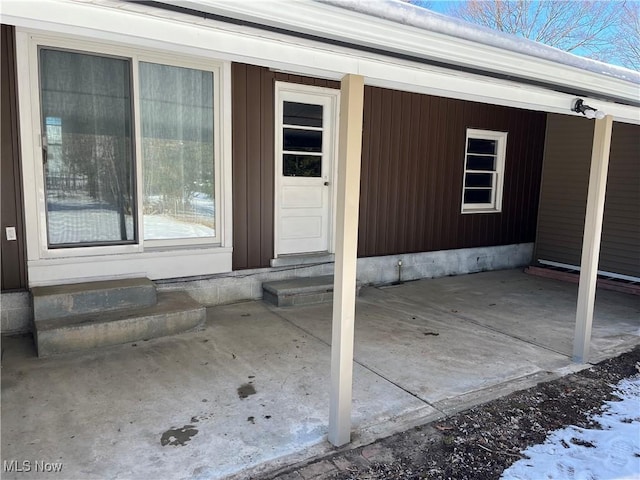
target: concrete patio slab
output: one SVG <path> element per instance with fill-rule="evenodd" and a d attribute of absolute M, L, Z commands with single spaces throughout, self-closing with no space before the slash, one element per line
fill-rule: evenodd
<path fill-rule="evenodd" d="M 481 325 L 568 356 L 572 356 L 578 286 L 571 283 L 528 275 L 519 270 L 506 270 L 406 283 L 401 289 L 387 290 L 397 297 L 442 313 L 455 313 L 456 317 Z M 597 362 L 627 348 L 636 342 L 640 333 L 640 297 L 608 290 L 597 290 L 592 335 L 592 351 L 591 362 Z"/>
<path fill-rule="evenodd" d="M 426 309 L 408 301 L 395 299 L 385 292 L 374 288 L 367 288 L 362 291 L 356 314 L 355 347 L 355 362 L 373 371 L 430 404 L 462 395 L 497 384 L 557 369 L 567 365 L 568 357 L 465 321 L 452 315 Z M 331 305 L 313 305 L 290 310 L 281 309 L 279 313 L 306 331 L 329 344 L 330 338 L 330 320 L 317 321 L 322 318 L 330 318 Z"/>
<path fill-rule="evenodd" d="M 2 460 L 61 462 L 64 469 L 58 474 L 4 472 L 1 478 L 62 478 L 66 479 L 139 478 L 218 478 L 279 458 L 321 453 L 331 448 L 327 442 L 330 348 L 269 311 L 258 301 L 210 309 L 206 331 L 49 359 L 36 359 L 27 339 L 5 339 L 2 378 Z M 354 428 L 371 429 L 411 413 L 421 416 L 435 414 L 436 410 L 358 365 L 354 371 Z"/>
<path fill-rule="evenodd" d="M 32 471 L 3 471 L 2 479 L 101 479 L 148 478 L 203 479 L 240 478 L 333 451 L 326 439 L 328 423 L 331 305 L 277 308 L 257 301 L 210 308 L 204 331 L 38 360 L 30 336 L 3 338 L 2 379 L 2 460 L 18 466 L 29 460 Z M 357 302 L 353 416 L 354 444 L 362 444 L 415 424 L 433 420 L 468 406 L 585 367 L 571 363 L 569 356 L 575 310 L 571 310 L 573 286 L 508 271 L 413 282 L 389 288 L 365 288 Z M 593 345 L 594 356 L 615 355 L 640 343 L 637 297 L 600 291 Z M 35 472 L 35 462 L 62 462 L 61 473 Z"/>

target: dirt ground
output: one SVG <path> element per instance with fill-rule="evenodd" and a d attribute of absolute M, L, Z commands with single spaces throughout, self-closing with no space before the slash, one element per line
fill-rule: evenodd
<path fill-rule="evenodd" d="M 263 478 L 285 480 L 301 479 L 370 480 L 413 479 L 464 480 L 486 480 L 499 478 L 503 471 L 523 456 L 519 452 L 529 446 L 542 443 L 550 431 L 569 425 L 584 427 L 595 427 L 588 417 L 600 410 L 603 402 L 617 398 L 612 395 L 613 386 L 623 379 L 638 373 L 640 358 L 640 345 L 632 351 L 583 371 L 521 391 L 459 413 L 444 420 L 420 426 L 378 441 L 370 445 L 332 455 L 300 467 L 291 468 L 274 476 Z"/>

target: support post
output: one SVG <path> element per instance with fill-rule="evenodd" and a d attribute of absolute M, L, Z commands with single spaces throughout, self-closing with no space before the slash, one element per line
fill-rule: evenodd
<path fill-rule="evenodd" d="M 588 359 L 592 327 L 601 239 L 611 138 L 613 121 L 611 116 L 607 116 L 603 119 L 595 121 L 586 210 L 576 314 L 576 322 L 573 349 L 573 361 L 577 363 L 586 363 Z"/>
<path fill-rule="evenodd" d="M 334 290 L 331 353 L 331 380 L 328 440 L 335 446 L 340 446 L 350 442 L 351 426 L 352 382 L 356 279 L 359 202 L 363 116 L 364 77 L 350 74 L 342 78 L 341 87 L 337 195 Z"/>

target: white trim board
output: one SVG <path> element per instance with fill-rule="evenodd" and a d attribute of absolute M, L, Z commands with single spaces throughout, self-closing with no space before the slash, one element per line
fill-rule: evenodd
<path fill-rule="evenodd" d="M 610 278 L 630 281 L 633 282 L 640 282 L 640 277 L 636 277 L 617 273 L 599 270 L 597 272 L 598 275 Z M 580 272 L 581 268 L 580 266 L 572 265 L 559 262 L 550 261 L 548 260 L 538 259 L 537 262 L 542 265 L 547 265 L 547 266 L 563 268 L 573 270 Z"/>
<path fill-rule="evenodd" d="M 28 260 L 29 287 L 105 280 L 119 278 L 146 277 L 154 280 L 232 272 L 232 248 L 211 247 L 211 248 L 158 251 L 118 255 L 96 255 L 89 257 L 49 259 L 45 260 Z"/>
<path fill-rule="evenodd" d="M 321 78 L 340 79 L 345 73 L 356 73 L 364 76 L 367 85 L 534 110 L 572 115 L 571 109 L 576 96 L 538 87 L 476 75 L 326 44 L 267 31 L 171 12 L 133 3 L 106 1 L 96 4 L 65 0 L 42 0 L 26 2 L 10 0 L 3 3 L 3 22 L 25 28 L 56 32 L 99 40 L 135 45 L 141 48 L 152 48 L 221 60 L 237 61 Z M 613 116 L 615 121 L 640 124 L 640 112 L 639 108 L 584 97 L 587 103 Z M 637 85 L 597 75 L 587 83 L 605 88 L 607 82 L 612 81 L 625 92 L 621 95 L 632 98 L 637 94 Z M 562 68 L 560 74 L 578 85 L 572 72 Z M 450 54 L 454 49 L 449 38 L 441 48 Z M 483 58 L 484 54 L 476 44 L 470 55 Z M 504 58 L 505 65 L 512 66 L 519 62 L 515 59 Z M 246 8 L 259 8 L 261 2 L 249 2 Z M 283 13 L 303 3 L 288 3 Z M 224 2 L 228 7 L 237 6 L 241 2 Z M 546 70 L 541 68 L 537 75 L 546 75 Z"/>
<path fill-rule="evenodd" d="M 410 5 L 399 6 L 396 2 L 386 2 L 379 0 L 373 6 L 353 1 L 298 1 L 276 0 L 257 2 L 231 2 L 223 0 L 201 0 L 197 1 L 181 0 L 160 0 L 165 4 L 228 17 L 240 20 L 361 46 L 374 48 L 424 59 L 439 61 L 455 66 L 467 67 L 540 81 L 554 85 L 590 91 L 595 88 L 604 93 L 638 101 L 637 84 L 607 75 L 551 60 L 463 38 L 462 33 L 471 30 L 477 37 L 503 41 L 507 45 L 527 43 L 528 51 L 532 52 L 547 48 L 549 56 L 554 51 L 548 47 L 521 39 L 500 39 L 500 34 L 488 35 L 476 26 L 468 26 L 453 19 L 442 17 L 432 23 L 432 31 L 418 26 L 430 24 L 423 19 L 430 13 Z M 615 70 L 619 76 L 634 78 L 635 72 L 603 64 L 600 71 Z M 555 50 L 555 57 L 574 57 L 579 64 L 580 58 Z M 446 34 L 448 28 L 459 35 Z"/>

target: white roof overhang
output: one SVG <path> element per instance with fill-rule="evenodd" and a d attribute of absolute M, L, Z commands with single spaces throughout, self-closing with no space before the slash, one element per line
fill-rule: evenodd
<path fill-rule="evenodd" d="M 640 123 L 640 73 L 602 64 L 603 72 L 587 69 L 434 31 L 321 2 L 276 0 L 260 2 L 194 1 L 171 1 L 138 3 L 113 0 L 4 0 L 2 8 L 2 22 L 29 30 L 79 36 L 88 39 L 136 45 L 224 60 L 243 62 L 301 74 L 337 79 L 348 73 L 362 74 L 369 85 L 555 113 L 572 114 L 570 110 L 577 95 L 584 98 L 586 103 L 611 115 L 619 122 Z"/>

